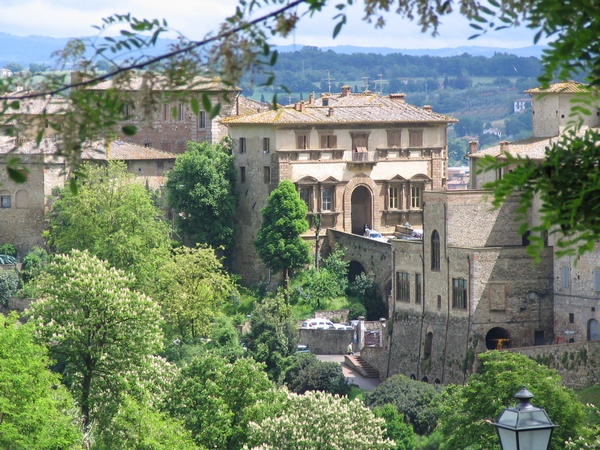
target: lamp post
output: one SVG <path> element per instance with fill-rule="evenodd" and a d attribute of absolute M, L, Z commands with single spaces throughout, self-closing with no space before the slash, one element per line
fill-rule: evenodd
<path fill-rule="evenodd" d="M 520 403 L 516 406 L 512 408 L 507 408 L 503 411 L 494 425 L 498 433 L 502 450 L 548 450 L 553 429 L 558 425 L 553 424 L 544 409 L 532 406 L 530 402 L 534 395 L 523 386 L 520 391 L 515 394 L 515 398 L 519 399 Z"/>

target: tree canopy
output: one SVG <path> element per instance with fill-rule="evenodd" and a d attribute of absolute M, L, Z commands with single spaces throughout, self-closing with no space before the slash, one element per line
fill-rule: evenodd
<path fill-rule="evenodd" d="M 230 250 L 234 240 L 234 218 L 236 202 L 234 191 L 236 175 L 230 148 L 225 144 L 200 143 L 189 141 L 185 152 L 177 157 L 174 168 L 167 175 L 167 186 L 169 204 L 176 214 L 176 223 L 186 238 L 194 244 L 199 243 L 207 244 L 216 249 L 223 247 Z"/>
<path fill-rule="evenodd" d="M 159 265 L 168 254 L 170 247 L 170 228 L 164 219 L 164 215 L 154 203 L 151 195 L 142 184 L 134 182 L 124 163 L 114 161 L 105 166 L 85 164 L 81 167 L 79 190 L 75 193 L 67 188 L 62 189 L 50 203 L 48 244 L 58 252 L 66 253 L 73 249 L 86 250 L 111 264 L 134 275 L 138 286 L 144 289 L 153 277 Z"/>
<path fill-rule="evenodd" d="M 306 392 L 303 396 L 289 392 L 280 413 L 250 424 L 250 444 L 243 448 L 259 450 L 275 449 L 280 450 L 322 450 L 338 450 L 351 449 L 360 450 L 395 449 L 394 441 L 384 438 L 383 428 L 385 420 L 375 417 L 371 411 L 357 400 L 352 400 L 319 391 L 315 392 Z"/>
<path fill-rule="evenodd" d="M 122 272 L 87 252 L 73 250 L 70 255 L 56 255 L 35 280 L 38 298 L 27 311 L 32 323 L 36 325 L 40 338 L 49 348 L 52 355 L 65 364 L 65 378 L 77 398 L 86 428 L 94 418 L 101 417 L 109 402 L 114 400 L 113 396 L 123 394 L 134 385 L 135 378 L 141 374 L 141 367 L 151 365 L 150 357 L 162 347 L 161 318 L 158 305 L 147 296 L 131 289 L 131 280 Z M 131 374 L 132 366 L 137 369 Z"/>
<path fill-rule="evenodd" d="M 268 267 L 275 272 L 284 271 L 284 276 L 287 280 L 290 270 L 301 268 L 310 262 L 310 252 L 309 245 L 299 236 L 308 230 L 309 225 L 306 218 L 307 212 L 307 206 L 300 198 L 293 183 L 288 180 L 284 180 L 279 185 L 268 197 L 267 204 L 262 213 L 263 221 L 256 240 L 255 245 L 259 256 Z"/>
<path fill-rule="evenodd" d="M 16 313 L 12 313 L 8 318 L 0 313 L 0 447 L 7 450 L 52 449 L 74 448 L 75 444 L 82 441 L 82 435 L 78 428 L 75 402 L 70 394 L 60 382 L 60 376 L 49 369 L 52 363 L 45 347 L 35 341 L 34 323 L 20 324 Z"/>
<path fill-rule="evenodd" d="M 565 448 L 565 442 L 570 438 L 577 438 L 582 432 L 584 413 L 583 405 L 577 401 L 574 391 L 563 386 L 560 376 L 553 370 L 539 364 L 525 355 L 502 351 L 491 351 L 478 355 L 482 365 L 479 372 L 471 376 L 466 386 L 450 388 L 446 393 L 441 416 L 441 429 L 445 442 L 444 448 L 460 450 L 467 448 L 475 450 L 493 448 L 498 442 L 495 429 L 491 424 L 504 409 L 517 403 L 514 396 L 524 385 L 536 397 L 531 401 L 534 406 L 544 408 L 553 422 L 559 425 L 554 431 L 550 448 L 557 450 Z"/>
<path fill-rule="evenodd" d="M 204 246 L 197 246 L 196 248 L 180 247 L 173 250 L 172 256 L 165 261 L 158 270 L 156 282 L 153 286 L 153 296 L 162 307 L 170 334 L 185 340 L 206 336 L 216 318 L 221 315 L 225 306 L 236 292 L 234 281 L 223 268 L 222 264 L 212 248 Z"/>
<path fill-rule="evenodd" d="M 261 418 L 264 410 L 269 410 L 279 402 L 275 400 L 279 395 L 273 391 L 273 384 L 268 380 L 262 365 L 249 358 L 241 358 L 232 363 L 228 363 L 221 356 L 208 353 L 198 357 L 189 365 L 184 368 L 175 383 L 172 395 L 168 403 L 167 408 L 173 416 L 183 421 L 197 443 L 208 448 L 231 449 L 239 449 L 247 439 L 249 422 Z"/>

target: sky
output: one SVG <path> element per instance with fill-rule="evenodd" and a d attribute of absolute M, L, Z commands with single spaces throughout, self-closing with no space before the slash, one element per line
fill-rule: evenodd
<path fill-rule="evenodd" d="M 236 0 L 0 0 L 0 32 L 21 36 L 34 35 L 56 37 L 75 37 L 96 35 L 98 31 L 92 26 L 102 24 L 101 19 L 116 13 L 131 13 L 133 17 L 151 19 L 166 19 L 170 27 L 195 40 L 200 39 L 213 30 L 227 17 L 235 12 Z M 356 2 L 349 10 L 349 21 L 337 38 L 332 40 L 332 34 L 335 23 L 332 18 L 338 13 L 332 6 L 312 17 L 304 17 L 298 30 L 286 40 L 276 39 L 273 43 L 281 45 L 297 44 L 323 47 L 343 45 L 351 45 L 363 47 L 385 47 L 403 49 L 413 49 L 452 48 L 460 46 L 474 46 L 512 48 L 532 46 L 534 32 L 523 27 L 497 32 L 492 32 L 472 40 L 467 40 L 473 33 L 466 20 L 457 14 L 445 18 L 436 37 L 422 33 L 417 25 L 394 14 L 388 14 L 386 28 L 378 29 L 362 20 L 362 5 Z"/>

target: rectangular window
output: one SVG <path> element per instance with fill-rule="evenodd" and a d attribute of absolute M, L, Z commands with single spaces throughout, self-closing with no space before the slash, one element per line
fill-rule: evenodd
<path fill-rule="evenodd" d="M 163 120 L 165 121 L 169 120 L 170 116 L 170 107 L 168 104 L 164 104 L 163 107 Z"/>
<path fill-rule="evenodd" d="M 9 195 L 4 195 L 0 196 L 0 208 L 11 208 L 11 196 Z"/>
<path fill-rule="evenodd" d="M 241 183 L 245 183 L 246 179 L 246 168 L 244 167 L 240 167 L 240 181 Z"/>
<path fill-rule="evenodd" d="M 442 302 L 441 295 L 438 295 L 437 298 L 437 309 L 440 310 L 442 305 Z"/>
<path fill-rule="evenodd" d="M 364 133 L 356 134 L 352 133 L 352 150 L 355 151 L 367 151 L 368 149 L 368 135 Z"/>
<path fill-rule="evenodd" d="M 324 211 L 331 211 L 333 206 L 333 195 L 332 188 L 324 188 L 321 192 L 321 201 L 322 199 L 321 207 L 322 205 L 321 210 Z"/>
<path fill-rule="evenodd" d="M 569 288 L 570 284 L 570 270 L 569 266 L 563 266 L 561 269 L 561 284 L 562 288 L 566 289 Z"/>
<path fill-rule="evenodd" d="M 299 192 L 300 197 L 302 201 L 304 201 L 310 212 L 310 194 L 311 189 L 309 188 L 301 188 Z"/>
<path fill-rule="evenodd" d="M 204 111 L 200 111 L 198 117 L 198 128 L 201 129 L 202 129 L 206 128 L 206 112 Z"/>
<path fill-rule="evenodd" d="M 266 153 L 270 153 L 270 139 L 268 138 L 263 138 L 263 153 L 268 154 Z"/>
<path fill-rule="evenodd" d="M 410 302 L 410 277 L 409 273 L 401 272 L 397 272 L 397 301 Z"/>
<path fill-rule="evenodd" d="M 297 134 L 296 137 L 296 148 L 299 149 L 308 149 L 309 147 L 309 135 L 307 134 Z"/>
<path fill-rule="evenodd" d="M 325 149 L 330 149 L 337 148 L 337 135 L 323 134 L 321 135 L 320 136 L 320 148 Z"/>
<path fill-rule="evenodd" d="M 574 323 L 574 313 L 569 313 L 569 323 L 572 324 Z"/>
<path fill-rule="evenodd" d="M 453 293 L 452 304 L 453 308 L 458 309 L 467 309 L 467 287 L 466 280 L 462 278 L 453 278 Z"/>
<path fill-rule="evenodd" d="M 423 145 L 423 130 L 409 130 L 409 146 L 412 147 L 422 147 Z"/>
<path fill-rule="evenodd" d="M 422 301 L 422 275 L 420 274 L 415 274 L 415 303 L 420 304 Z"/>
<path fill-rule="evenodd" d="M 264 184 L 269 184 L 271 181 L 271 170 L 270 166 L 264 166 L 263 169 Z"/>
<path fill-rule="evenodd" d="M 180 121 L 184 121 L 185 119 L 185 105 L 183 104 L 179 104 L 178 107 L 178 120 Z"/>
<path fill-rule="evenodd" d="M 239 154 L 246 153 L 246 138 L 242 138 L 239 138 Z"/>
<path fill-rule="evenodd" d="M 389 187 L 389 209 L 398 209 L 399 205 L 399 191 L 398 187 Z"/>
<path fill-rule="evenodd" d="M 401 134 L 399 130 L 388 130 L 387 133 L 387 146 L 391 148 L 399 148 L 401 143 L 400 138 L 401 138 Z"/>
<path fill-rule="evenodd" d="M 600 292 L 600 269 L 598 268 L 597 267 L 594 271 L 594 291 L 596 292 Z"/>
<path fill-rule="evenodd" d="M 421 199 L 422 190 L 421 186 L 411 186 L 411 208 L 420 209 L 422 204 Z"/>

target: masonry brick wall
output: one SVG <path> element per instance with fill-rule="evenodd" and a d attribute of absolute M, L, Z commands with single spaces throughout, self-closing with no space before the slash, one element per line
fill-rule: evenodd
<path fill-rule="evenodd" d="M 575 389 L 582 389 L 591 386 L 600 384 L 600 372 L 597 367 L 600 367 L 600 341 L 588 342 L 585 341 L 566 344 L 539 346 L 515 349 L 509 351 L 525 354 L 540 363 L 558 371 L 562 378 L 565 386 Z"/>
<path fill-rule="evenodd" d="M 300 329 L 299 332 L 299 342 L 308 346 L 309 350 L 314 354 L 327 355 L 337 355 L 346 354 L 348 344 L 353 342 L 354 330 L 322 330 Z"/>

